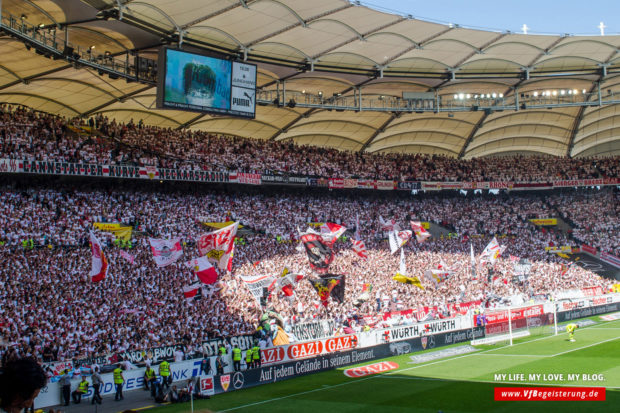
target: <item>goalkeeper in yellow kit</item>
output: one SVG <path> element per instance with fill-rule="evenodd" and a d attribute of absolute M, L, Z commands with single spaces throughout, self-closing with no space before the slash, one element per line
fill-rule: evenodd
<path fill-rule="evenodd" d="M 577 324 L 571 323 L 566 326 L 566 330 L 569 334 L 569 341 L 574 342 L 575 342 L 574 335 L 574 331 L 579 327 Z"/>

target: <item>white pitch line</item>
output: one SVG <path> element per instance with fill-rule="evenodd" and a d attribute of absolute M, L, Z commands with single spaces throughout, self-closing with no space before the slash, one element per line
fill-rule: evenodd
<path fill-rule="evenodd" d="M 498 350 L 509 346 L 508 344 L 500 347 L 463 355 L 458 357 L 442 359 L 434 362 L 411 367 L 404 369 L 398 369 L 391 373 L 376 374 L 363 378 L 357 380 L 353 380 L 335 385 L 327 386 L 303 392 L 296 393 L 276 398 L 252 403 L 231 408 L 219 411 L 220 412 L 227 412 L 257 405 L 263 404 L 296 396 L 333 388 L 342 386 L 379 377 L 380 378 L 390 377 L 389 375 L 404 371 L 410 370 L 431 365 L 475 355 L 480 355 L 492 351 Z M 550 335 L 537 339 L 514 344 L 513 347 L 517 345 L 529 343 L 545 339 L 552 337 L 556 337 L 556 335 Z M 568 334 L 564 332 L 557 335 Z M 499 354 L 503 356 L 507 354 Z M 620 321 L 620 320 L 613 320 L 616 321 Z"/>
<path fill-rule="evenodd" d="M 373 375 L 367 377 L 338 384 L 329 386 L 324 386 L 320 388 L 315 389 L 302 392 L 295 393 L 280 397 L 247 404 L 218 411 L 218 413 L 231 411 L 244 408 L 267 403 L 284 399 L 290 398 L 295 396 L 302 395 L 324 390 L 338 387 L 354 383 L 358 383 L 375 377 L 377 375 Z"/>
<path fill-rule="evenodd" d="M 591 327 L 588 329 L 597 330 L 620 330 L 620 327 L 611 327 L 607 328 L 603 327 Z"/>
<path fill-rule="evenodd" d="M 620 339 L 620 337 L 615 337 L 610 339 L 598 342 L 585 346 L 584 346 L 574 349 L 569 350 L 551 355 L 550 357 L 554 357 L 572 352 L 591 347 L 602 344 L 608 342 Z"/>
<path fill-rule="evenodd" d="M 497 354 L 485 353 L 487 354 L 476 353 L 477 355 L 492 356 L 503 356 L 522 357 L 552 357 L 548 355 L 534 355 L 514 354 Z"/>

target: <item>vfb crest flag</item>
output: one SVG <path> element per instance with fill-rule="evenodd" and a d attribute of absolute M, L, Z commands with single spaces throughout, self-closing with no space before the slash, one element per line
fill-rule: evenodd
<path fill-rule="evenodd" d="M 219 230 L 202 235 L 197 241 L 198 245 L 199 253 L 202 256 L 206 256 L 210 262 L 215 263 L 220 270 L 231 270 L 232 265 L 231 264 L 234 248 L 234 241 L 239 224 L 240 223 L 236 222 Z"/>
<path fill-rule="evenodd" d="M 333 250 L 331 248 L 323 239 L 321 235 L 310 233 L 306 233 L 301 236 L 301 240 L 305 248 L 309 261 L 309 263 L 312 269 L 319 273 L 326 273 L 330 264 L 334 258 Z"/>

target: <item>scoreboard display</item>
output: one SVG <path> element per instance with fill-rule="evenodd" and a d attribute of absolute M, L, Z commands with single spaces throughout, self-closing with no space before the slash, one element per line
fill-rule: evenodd
<path fill-rule="evenodd" d="M 256 65 L 187 52 L 170 48 L 165 48 L 160 52 L 159 61 L 160 75 L 158 80 L 157 95 L 157 107 L 163 109 L 173 109 L 249 118 L 255 118 L 256 96 L 256 84 L 257 70 Z"/>

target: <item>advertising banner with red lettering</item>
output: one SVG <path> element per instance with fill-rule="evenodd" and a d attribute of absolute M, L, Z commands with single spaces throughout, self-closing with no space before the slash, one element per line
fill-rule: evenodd
<path fill-rule="evenodd" d="M 344 188 L 344 180 L 341 178 L 329 178 L 329 182 L 328 187 L 332 189 L 340 189 Z"/>
<path fill-rule="evenodd" d="M 261 185 L 261 174 L 247 173 L 238 173 L 237 176 L 237 180 L 239 184 L 260 185 Z"/>
<path fill-rule="evenodd" d="M 395 181 L 385 180 L 377 180 L 376 183 L 376 189 L 381 190 L 394 190 L 395 188 Z"/>
<path fill-rule="evenodd" d="M 521 308 L 516 308 L 511 310 L 511 319 L 516 320 L 539 316 L 544 314 L 544 306 L 542 304 Z M 508 322 L 509 319 L 508 310 L 503 310 L 499 311 L 490 312 L 486 313 L 487 324 L 491 324 Z"/>
<path fill-rule="evenodd" d="M 353 334 L 318 340 L 308 341 L 265 349 L 261 350 L 261 359 L 262 365 L 266 365 L 279 363 L 296 360 L 328 354 L 346 350 L 351 350 L 358 347 L 358 336 Z"/>

